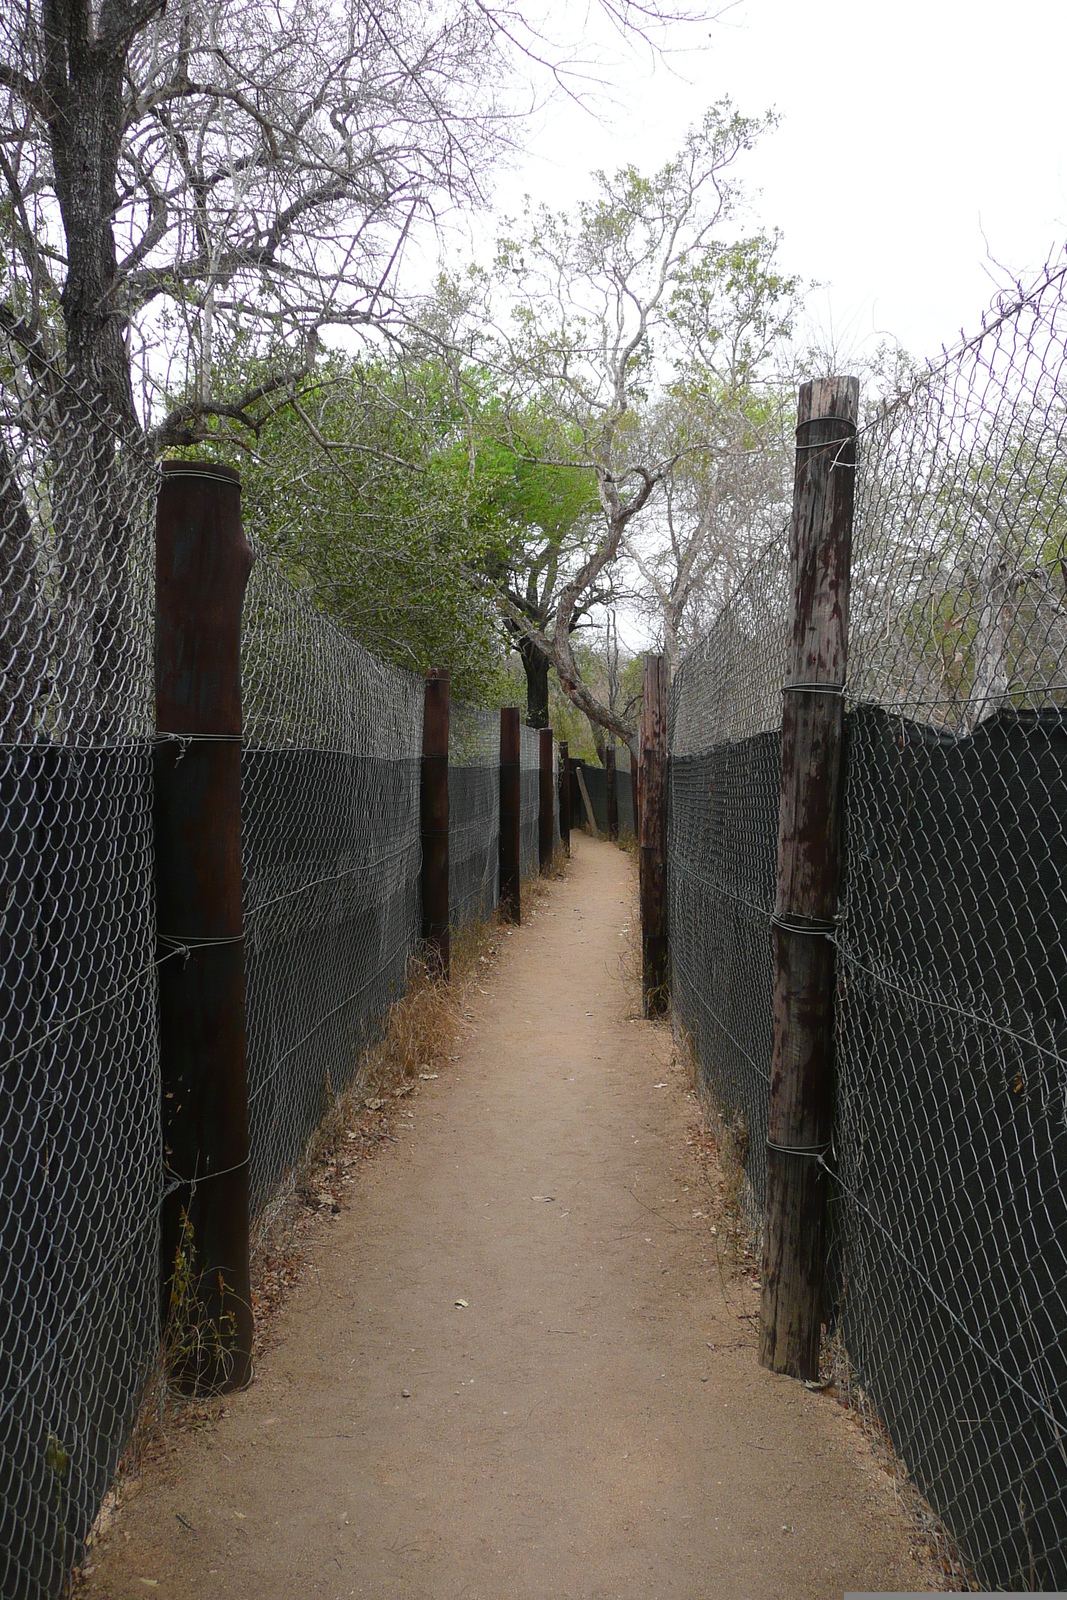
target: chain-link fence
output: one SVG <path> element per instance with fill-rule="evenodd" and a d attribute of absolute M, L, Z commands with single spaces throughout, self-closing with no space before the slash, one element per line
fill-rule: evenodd
<path fill-rule="evenodd" d="M 0 1588 L 6 1600 L 51 1600 L 63 1590 L 117 1466 L 148 1378 L 160 1361 L 160 1207 L 171 1188 L 161 1141 L 157 966 L 186 952 L 157 943 L 153 825 L 155 507 L 158 471 L 140 439 L 35 352 L 0 345 L 0 873 L 2 877 L 0 1157 Z M 403 986 L 420 925 L 420 774 L 424 681 L 381 664 L 338 630 L 260 554 L 247 589 L 242 626 L 242 858 L 252 1209 L 260 1215 L 302 1157 L 332 1097 L 351 1083 Z M 492 914 L 499 888 L 499 714 L 452 706 L 450 877 L 454 923 Z M 522 752 L 523 868 L 537 867 L 538 736 L 524 729 Z"/>
<path fill-rule="evenodd" d="M 163 1185 L 159 1108 L 152 833 L 152 627 L 155 470 L 141 448 L 91 395 L 81 394 L 37 352 L 0 345 L 0 833 L 2 1008 L 0 1102 L 0 1591 L 5 1597 L 54 1596 L 62 1586 L 112 1476 L 158 1343 L 157 1220 Z"/>
<path fill-rule="evenodd" d="M 846 744 L 846 869 L 837 942 L 837 1105 L 833 1152 L 834 1240 L 827 1305 L 841 1378 L 882 1421 L 907 1469 L 983 1586 L 1044 1590 L 1067 1586 L 1067 453 L 1064 448 L 1067 306 L 1058 274 L 860 429 Z M 670 868 L 673 981 L 678 1015 L 694 1037 L 705 1081 L 737 1128 L 753 1221 L 762 1214 L 772 967 L 768 922 L 775 886 L 781 688 L 788 598 L 782 546 L 766 551 L 674 680 Z"/>
<path fill-rule="evenodd" d="M 339 631 L 261 557 L 253 569 L 241 621 L 244 743 L 242 754 L 242 839 L 252 1206 L 257 1211 L 304 1152 L 332 1098 L 352 1082 L 365 1048 L 379 1036 L 391 1003 L 399 997 L 419 931 L 420 811 L 423 681 L 384 665 Z"/>
<path fill-rule="evenodd" d="M 499 901 L 500 713 L 478 709 L 453 700 L 450 707 L 449 742 L 449 907 L 451 925 L 458 927 L 492 914 Z"/>
<path fill-rule="evenodd" d="M 540 753 L 540 732 L 522 723 L 520 727 L 520 873 L 523 878 L 538 871 L 539 859 Z"/>
<path fill-rule="evenodd" d="M 751 567 L 711 629 L 679 665 L 671 688 L 668 847 L 671 970 L 674 1013 L 692 1039 L 706 1084 L 742 1156 L 745 1179 L 741 1200 L 747 1222 L 757 1230 L 762 1224 L 770 1067 L 770 1023 L 774 968 L 769 926 L 775 897 L 780 776 L 781 685 L 784 681 L 788 574 L 786 541 L 778 538 Z"/>

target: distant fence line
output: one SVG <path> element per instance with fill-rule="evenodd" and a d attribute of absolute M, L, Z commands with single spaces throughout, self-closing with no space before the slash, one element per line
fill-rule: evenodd
<path fill-rule="evenodd" d="M 1067 313 L 1061 272 L 858 430 L 843 780 L 843 884 L 834 928 L 836 1093 L 831 1146 L 817 1157 L 830 1182 L 831 1228 L 824 1310 L 837 1376 L 883 1423 L 911 1479 L 940 1519 L 983 1588 L 1067 1589 L 1067 437 Z M 672 989 L 676 1016 L 694 1040 L 702 1083 L 734 1132 L 747 1175 L 743 1205 L 754 1228 L 763 1225 L 775 964 L 770 931 L 778 878 L 782 697 L 792 607 L 788 539 L 779 539 L 758 558 L 709 630 L 680 664 L 672 687 L 669 852 Z"/>
<path fill-rule="evenodd" d="M 184 1192 L 203 1208 L 212 1173 L 172 1169 L 173 1084 L 160 1107 L 161 1036 L 157 999 L 168 971 L 206 971 L 232 941 L 157 929 L 153 814 L 161 771 L 191 770 L 200 750 L 237 748 L 247 1059 L 247 1202 L 255 1218 L 300 1160 L 331 1098 L 355 1080 L 364 1049 L 380 1035 L 421 937 L 420 765 L 423 752 L 423 681 L 379 662 L 330 622 L 258 552 L 244 598 L 240 635 L 243 724 L 240 735 L 156 733 L 153 690 L 154 570 L 157 467 L 98 411 L 68 394 L 47 414 L 0 385 L 0 555 L 3 567 L 0 811 L 2 1074 L 0 1110 L 0 1591 L 12 1600 L 51 1600 L 62 1591 L 112 1477 L 159 1350 L 161 1331 L 160 1215 Z M 453 927 L 491 914 L 499 901 L 499 715 L 453 702 L 448 733 L 448 905 Z M 523 735 L 522 866 L 538 870 L 538 734 Z M 196 1241 L 208 1266 L 211 1240 Z"/>
<path fill-rule="evenodd" d="M 581 762 L 582 770 L 597 830 L 601 835 L 608 836 L 610 832 L 608 800 L 608 774 L 604 767 L 591 765 Z M 615 781 L 618 831 L 621 836 L 636 837 L 633 789 L 630 770 L 620 767 L 615 774 Z"/>

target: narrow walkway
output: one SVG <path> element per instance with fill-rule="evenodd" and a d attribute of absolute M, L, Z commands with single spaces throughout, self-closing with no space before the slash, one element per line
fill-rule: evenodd
<path fill-rule="evenodd" d="M 406 1600 L 763 1600 L 925 1588 L 890 1481 L 871 1462 L 853 1424 L 832 1400 L 760 1371 L 738 1287 L 725 1292 L 684 1129 L 693 1115 L 664 1030 L 633 1019 L 636 994 L 622 967 L 633 897 L 632 862 L 615 848 L 579 838 L 569 879 L 552 885 L 535 916 L 509 939 L 487 993 L 477 995 L 460 1061 L 411 1100 L 414 1132 L 360 1177 L 353 1206 L 328 1227 L 312 1281 L 295 1295 L 252 1389 L 232 1402 L 218 1428 L 182 1440 L 174 1468 L 132 1500 L 99 1553 L 89 1592 L 122 1600 L 152 1592 L 176 1600 L 301 1600 L 305 1596 Z"/>

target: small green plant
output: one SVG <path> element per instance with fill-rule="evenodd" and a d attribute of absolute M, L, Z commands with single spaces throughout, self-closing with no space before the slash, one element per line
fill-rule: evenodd
<path fill-rule="evenodd" d="M 175 1250 L 163 1344 L 164 1365 L 168 1383 L 182 1391 L 203 1390 L 205 1378 L 214 1387 L 222 1387 L 231 1369 L 237 1344 L 238 1329 L 233 1290 L 219 1271 L 213 1299 L 216 1308 L 209 1310 L 203 1291 L 203 1280 L 197 1269 L 193 1224 L 183 1207 L 179 1240 Z"/>

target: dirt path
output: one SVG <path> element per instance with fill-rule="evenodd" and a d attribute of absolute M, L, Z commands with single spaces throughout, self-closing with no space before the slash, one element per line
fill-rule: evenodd
<path fill-rule="evenodd" d="M 304 1596 L 415 1600 L 758 1600 L 928 1588 L 888 1478 L 873 1464 L 853 1424 L 833 1401 L 759 1369 L 742 1289 L 723 1285 L 685 1128 L 694 1116 L 664 1030 L 632 1019 L 635 994 L 621 967 L 633 892 L 631 860 L 612 847 L 579 838 L 569 879 L 552 885 L 534 917 L 508 940 L 487 992 L 477 994 L 459 1063 L 409 1100 L 412 1133 L 360 1176 L 353 1205 L 329 1226 L 312 1278 L 283 1312 L 279 1341 L 216 1429 L 182 1439 L 173 1470 L 144 1485 L 97 1552 L 89 1592 L 122 1600 L 152 1592 L 179 1600 L 300 1600 Z"/>

